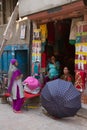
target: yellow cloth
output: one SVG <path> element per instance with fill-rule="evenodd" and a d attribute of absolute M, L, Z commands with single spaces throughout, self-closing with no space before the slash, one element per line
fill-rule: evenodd
<path fill-rule="evenodd" d="M 46 24 L 42 24 L 41 26 L 40 24 L 41 36 L 41 41 L 44 42 L 45 42 L 48 34 L 47 29 L 47 25 Z"/>

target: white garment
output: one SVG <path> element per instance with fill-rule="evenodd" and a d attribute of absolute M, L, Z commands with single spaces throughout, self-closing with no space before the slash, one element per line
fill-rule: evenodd
<path fill-rule="evenodd" d="M 11 62 L 10 64 L 8 74 L 8 87 L 11 79 L 11 75 L 12 77 L 13 72 L 17 70 L 17 67 L 13 65 L 12 64 Z"/>
<path fill-rule="evenodd" d="M 39 93 L 41 88 L 40 87 L 36 87 L 38 88 L 32 90 L 26 85 L 24 85 L 24 91 L 29 92 L 27 93 L 38 94 Z"/>
<path fill-rule="evenodd" d="M 13 99 L 17 99 L 17 85 L 19 89 L 19 91 L 20 98 L 22 98 L 24 97 L 24 91 L 21 79 L 17 79 L 19 80 L 15 80 L 12 87 L 12 95 Z"/>

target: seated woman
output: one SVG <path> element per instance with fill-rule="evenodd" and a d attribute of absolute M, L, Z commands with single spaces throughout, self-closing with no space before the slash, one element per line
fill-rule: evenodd
<path fill-rule="evenodd" d="M 69 81 L 73 83 L 74 81 L 74 79 L 70 73 L 68 67 L 66 65 L 63 70 L 63 74 L 60 78 L 66 81 Z"/>
<path fill-rule="evenodd" d="M 51 80 L 57 79 L 59 77 L 60 71 L 60 63 L 57 61 L 56 60 L 55 56 L 53 56 L 52 55 L 51 60 L 48 64 L 46 70 L 47 75 L 45 77 L 45 83 Z"/>

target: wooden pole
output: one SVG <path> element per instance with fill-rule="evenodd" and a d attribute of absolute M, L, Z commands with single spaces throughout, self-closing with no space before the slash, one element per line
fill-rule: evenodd
<path fill-rule="evenodd" d="M 8 40 L 4 39 L 3 40 L 0 47 L 0 57 L 2 55 L 3 51 L 7 41 Z"/>
<path fill-rule="evenodd" d="M 32 63 L 32 46 L 33 34 L 33 23 L 31 19 L 30 24 L 30 35 L 29 48 L 29 75 L 31 75 L 32 71 L 31 73 L 32 67 L 31 69 Z"/>
<path fill-rule="evenodd" d="M 6 28 L 4 34 L 3 33 L 3 38 L 2 42 L 0 46 L 0 57 L 2 54 L 7 41 L 11 38 L 13 31 L 12 30 L 17 18 L 19 11 L 19 5 L 18 2 L 11 16 Z"/>

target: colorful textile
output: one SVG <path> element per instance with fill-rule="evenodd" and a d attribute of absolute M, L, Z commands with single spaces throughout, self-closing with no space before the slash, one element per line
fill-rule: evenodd
<path fill-rule="evenodd" d="M 40 96 L 40 93 L 36 94 L 32 94 L 30 93 L 24 92 L 24 100 L 36 97 Z"/>
<path fill-rule="evenodd" d="M 75 86 L 81 93 L 85 88 L 85 81 L 86 73 L 83 71 L 77 71 L 75 77 Z"/>
<path fill-rule="evenodd" d="M 76 38 L 76 33 L 78 32 L 77 27 L 77 22 L 81 21 L 83 19 L 79 18 L 73 18 L 72 21 L 71 26 L 69 39 L 71 41 L 68 43 L 73 44 L 75 44 Z"/>
<path fill-rule="evenodd" d="M 37 61 L 33 63 L 32 66 L 32 75 L 37 76 L 35 77 L 39 78 L 40 70 L 40 62 Z"/>
<path fill-rule="evenodd" d="M 45 41 L 46 41 L 48 33 L 47 30 L 47 25 L 46 24 L 42 24 L 41 26 L 40 24 L 41 36 L 41 40 L 43 44 Z"/>

